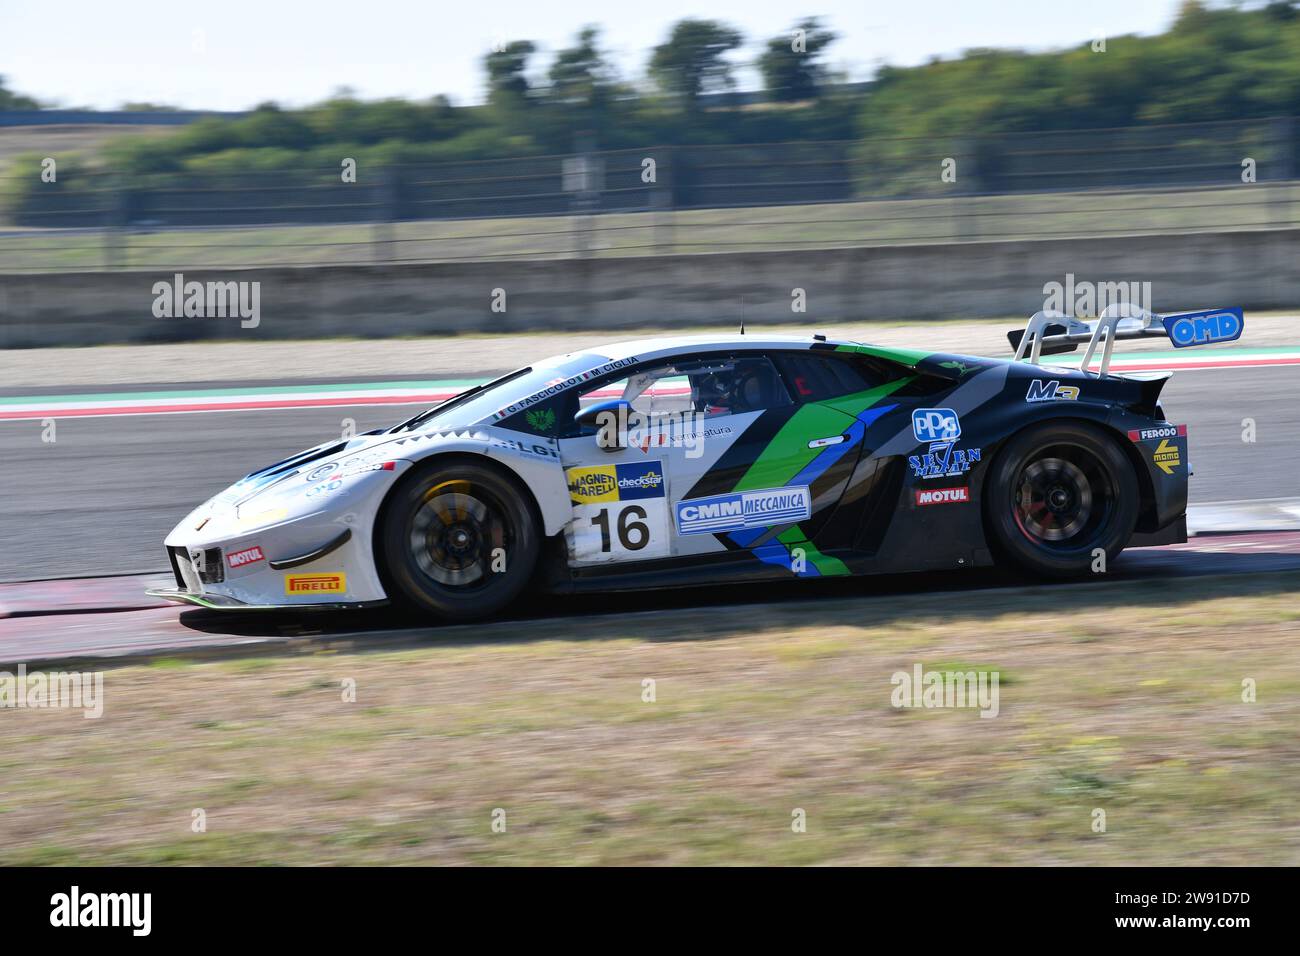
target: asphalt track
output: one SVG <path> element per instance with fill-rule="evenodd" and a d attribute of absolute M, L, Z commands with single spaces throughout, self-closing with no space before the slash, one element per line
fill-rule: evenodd
<path fill-rule="evenodd" d="M 472 633 L 464 628 L 433 628 L 386 610 L 360 615 L 286 614 L 228 615 L 161 605 L 143 596 L 143 588 L 166 567 L 160 541 L 189 509 L 252 469 L 339 434 L 345 419 L 353 419 L 358 432 L 394 422 L 412 412 L 410 404 L 368 404 L 232 410 L 213 412 L 58 418 L 55 442 L 43 442 L 41 420 L 0 420 L 0 583 L 0 598 L 0 661 L 7 662 L 275 647 L 302 641 L 405 642 Z M 1196 370 L 1177 373 L 1164 392 L 1164 404 L 1171 419 L 1190 426 L 1193 504 L 1300 497 L 1300 366 Z M 999 572 L 891 576 L 864 582 L 794 582 L 782 587 L 763 586 L 548 601 L 545 613 L 526 605 L 515 612 L 520 619 L 606 612 L 621 614 L 772 600 L 807 600 L 825 596 L 1014 586 L 1029 584 Z M 1132 550 L 1111 571 L 1122 579 L 1188 574 L 1245 573 L 1300 569 L 1300 533 L 1202 537 L 1178 548 Z M 1246 418 L 1254 421 L 1255 441 L 1242 441 Z M 302 386 L 300 380 L 256 385 Z M 239 383 L 211 383 L 211 387 L 237 387 Z"/>
<path fill-rule="evenodd" d="M 761 616 L 761 606 L 776 601 L 809 603 L 809 620 L 815 620 L 819 603 L 923 592 L 939 605 L 961 601 L 961 592 L 976 589 L 1006 588 L 1008 601 L 1050 606 L 1055 589 L 1106 587 L 1095 581 L 1044 584 L 995 569 L 886 575 L 864 579 L 826 579 L 646 592 L 522 599 L 503 621 L 481 625 L 439 625 L 390 607 L 361 612 L 216 612 L 165 604 L 142 594 L 152 575 L 0 585 L 0 668 L 66 666 L 76 662 L 102 662 L 254 653 L 411 647 L 431 643 L 486 643 L 540 639 L 582 640 L 611 632 L 636 633 L 639 622 L 672 617 L 691 632 L 706 635 L 719 615 L 730 616 L 734 606 Z M 1160 581 L 1175 577 L 1300 571 L 1300 531 L 1206 536 L 1178 546 L 1127 551 L 1107 570 L 1106 581 L 1147 582 L 1156 588 L 1123 599 L 1157 608 Z M 1114 592 L 1098 592 L 1098 602 L 1116 599 Z"/>

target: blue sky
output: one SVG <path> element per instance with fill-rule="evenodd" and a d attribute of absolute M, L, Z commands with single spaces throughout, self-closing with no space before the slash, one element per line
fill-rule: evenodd
<path fill-rule="evenodd" d="M 912 65 L 981 45 L 1052 50 L 1102 36 L 1160 32 L 1173 20 L 1179 0 L 915 0 L 903 3 L 862 0 L 748 0 L 723 4 L 714 0 L 566 0 L 560 4 L 493 0 L 456 4 L 425 0 L 221 0 L 65 0 L 53 5 L 0 0 L 0 69 L 12 89 L 67 106 L 115 107 L 126 101 L 151 101 L 206 109 L 243 109 L 270 98 L 291 106 L 314 102 L 346 84 L 363 97 L 399 96 L 421 98 L 444 92 L 463 104 L 482 100 L 481 58 L 495 40 L 531 39 L 540 46 L 536 67 L 544 70 L 551 52 L 568 44 L 579 28 L 589 23 L 604 27 L 604 45 L 626 79 L 641 77 L 651 47 L 662 41 L 671 23 L 688 16 L 720 19 L 739 29 L 748 39 L 736 62 L 753 60 L 767 37 L 784 33 L 803 15 L 818 14 L 842 37 L 830 51 L 830 64 L 849 70 L 853 79 L 867 79 L 880 64 Z M 740 71 L 741 87 L 757 85 L 753 72 Z"/>

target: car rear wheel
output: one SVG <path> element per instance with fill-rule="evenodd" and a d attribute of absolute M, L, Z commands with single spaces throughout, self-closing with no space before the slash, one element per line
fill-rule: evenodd
<path fill-rule="evenodd" d="M 379 545 L 390 595 L 422 610 L 450 620 L 474 620 L 495 614 L 520 595 L 532 577 L 540 549 L 538 522 L 525 489 L 515 480 L 490 465 L 459 459 L 412 472 L 393 492 L 381 520 Z"/>
<path fill-rule="evenodd" d="M 1133 467 L 1116 442 L 1094 425 L 1072 423 L 1044 423 L 1016 435 L 997 456 L 983 496 L 986 523 L 996 550 L 1027 571 L 1055 577 L 1079 576 L 1092 570 L 1101 551 L 1109 563 L 1129 542 L 1137 519 L 1139 490 Z"/>

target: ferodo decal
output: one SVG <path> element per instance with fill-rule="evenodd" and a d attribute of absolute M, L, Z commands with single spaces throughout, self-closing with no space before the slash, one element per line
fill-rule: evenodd
<path fill-rule="evenodd" d="M 662 460 L 569 468 L 565 473 L 571 500 L 573 516 L 566 533 L 571 559 L 579 563 L 625 560 L 641 560 L 665 556 L 670 552 L 666 480 Z"/>
<path fill-rule="evenodd" d="M 1057 380 L 1045 381 L 1035 379 L 1030 384 L 1025 401 L 1031 403 L 1060 400 L 1073 401 L 1079 398 L 1080 390 L 1079 386 L 1061 385 Z"/>
<path fill-rule="evenodd" d="M 951 487 L 936 489 L 915 489 L 915 503 L 922 506 L 947 503 L 966 502 L 970 500 L 968 487 Z"/>
<path fill-rule="evenodd" d="M 229 566 L 233 569 L 264 560 L 264 555 L 260 547 L 256 546 L 251 547 L 238 551 L 227 553 L 227 559 Z"/>
<path fill-rule="evenodd" d="M 1128 431 L 1128 436 L 1133 443 L 1177 437 L 1187 437 L 1187 425 L 1168 425 L 1163 426 L 1133 430 Z"/>
<path fill-rule="evenodd" d="M 715 534 L 794 523 L 808 519 L 811 513 L 811 498 L 807 486 L 765 489 L 683 500 L 676 505 L 677 532 L 682 535 L 711 533 Z"/>
<path fill-rule="evenodd" d="M 346 577 L 343 572 L 337 573 L 319 573 L 311 574 L 287 575 L 285 579 L 285 592 L 288 596 L 327 593 L 341 593 L 346 591 Z"/>
<path fill-rule="evenodd" d="M 1177 439 L 1185 439 L 1187 435 L 1187 425 L 1166 425 L 1132 430 L 1128 430 L 1128 436 L 1134 443 L 1153 442 L 1158 443 L 1152 451 L 1152 461 L 1165 475 L 1173 475 L 1174 469 L 1183 466 L 1182 447 Z"/>

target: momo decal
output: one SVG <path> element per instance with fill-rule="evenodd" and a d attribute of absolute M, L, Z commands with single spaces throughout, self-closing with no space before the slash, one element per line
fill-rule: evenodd
<path fill-rule="evenodd" d="M 685 500 L 678 503 L 675 509 L 678 534 L 715 534 L 794 523 L 808 518 L 811 513 L 811 499 L 807 486 L 756 490 Z"/>
<path fill-rule="evenodd" d="M 1173 469 L 1182 465 L 1181 450 L 1176 444 L 1171 445 L 1169 439 L 1161 439 L 1158 446 L 1153 452 L 1152 457 L 1154 464 L 1167 475 L 1173 475 Z"/>

